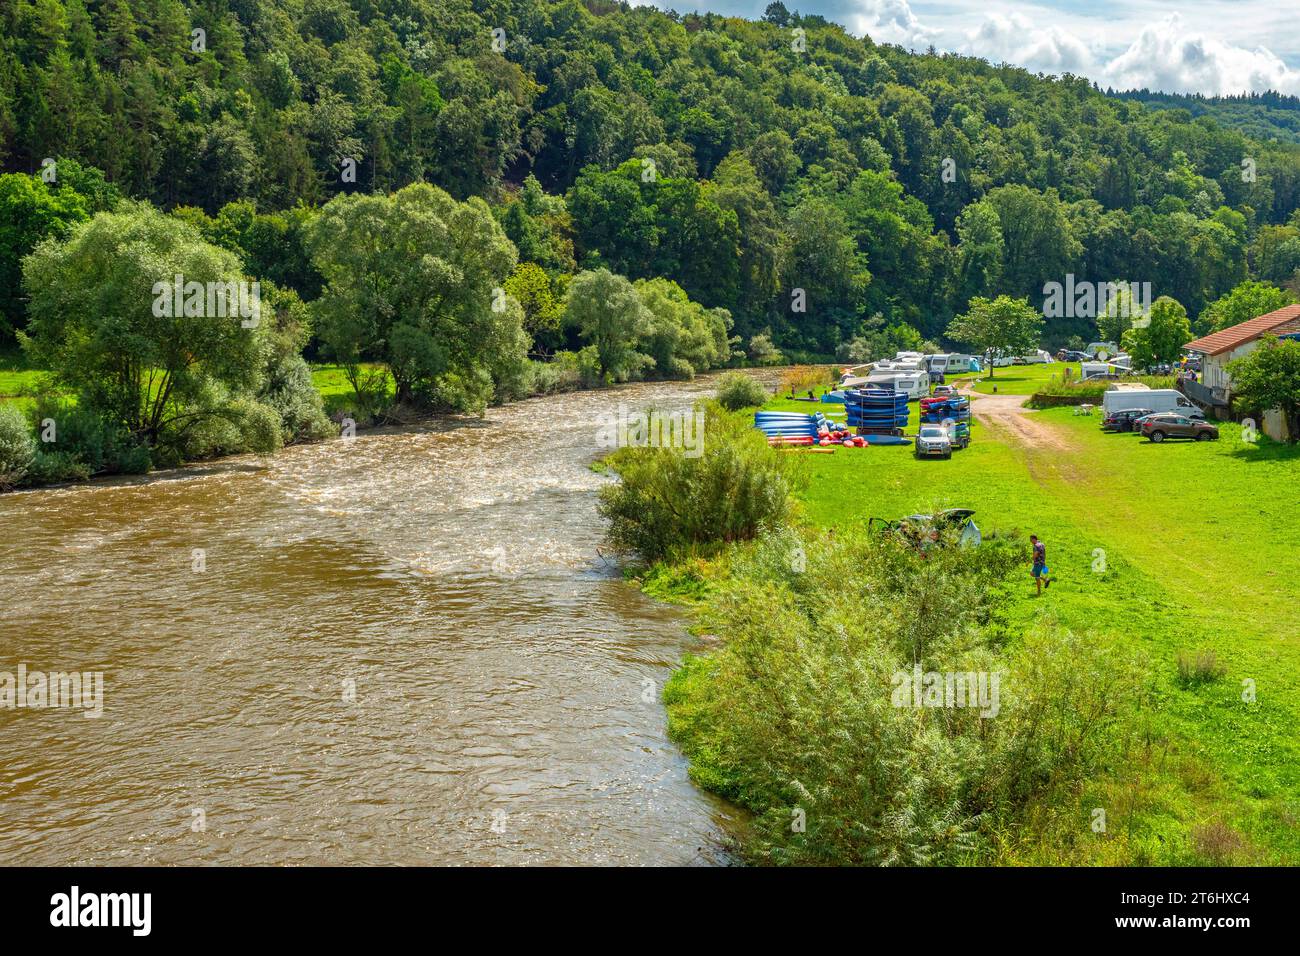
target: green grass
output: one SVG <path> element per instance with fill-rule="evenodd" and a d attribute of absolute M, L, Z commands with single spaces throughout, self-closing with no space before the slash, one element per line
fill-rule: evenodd
<path fill-rule="evenodd" d="M 41 380 L 44 374 L 41 370 L 30 368 L 22 351 L 0 352 L 0 403 L 12 403 L 24 411 L 35 405 L 35 396 L 42 384 Z"/>
<path fill-rule="evenodd" d="M 1080 371 L 1078 364 L 1058 363 L 1002 367 L 954 377 L 949 380 L 971 385 L 973 391 L 984 394 L 993 394 L 995 387 L 998 394 L 1031 395 L 1052 380 L 1062 380 L 1064 368 L 1072 368 L 1071 377 L 1077 381 Z"/>
<path fill-rule="evenodd" d="M 312 365 L 312 382 L 322 397 L 326 412 L 331 414 L 337 411 L 350 411 L 355 401 L 355 394 L 351 384 L 348 380 L 344 367 L 339 365 Z M 385 395 L 390 401 L 394 394 L 394 386 L 391 374 L 385 373 Z M 381 367 L 378 363 L 365 363 L 362 367 L 371 372 Z"/>
<path fill-rule="evenodd" d="M 1192 833 L 1211 823 L 1227 823 L 1244 836 L 1254 862 L 1297 862 L 1300 848 L 1300 612 L 1294 583 L 1300 575 L 1296 488 L 1300 473 L 1300 450 L 1271 443 L 1244 444 L 1236 425 L 1223 425 L 1221 442 L 1151 444 L 1134 435 L 1102 434 L 1096 418 L 1076 417 L 1063 408 L 1033 413 L 1059 433 L 1069 450 L 1028 449 L 976 424 L 971 446 L 948 461 L 915 460 L 907 448 L 838 449 L 833 455 L 800 453 L 810 480 L 801 495 L 807 520 L 819 526 L 958 506 L 975 508 L 977 522 L 986 533 L 1037 534 L 1045 541 L 1055 584 L 1038 598 L 1026 566 L 1006 623 L 1012 633 L 1023 631 L 1039 618 L 1051 618 L 1082 633 L 1117 634 L 1145 653 L 1157 677 L 1157 730 L 1173 742 L 1152 765 L 1125 769 L 1159 797 L 1141 815 L 1162 842 L 1188 842 Z M 1186 689 L 1176 682 L 1178 654 L 1212 649 L 1227 671 L 1223 678 Z M 1003 369 L 1019 376 L 1012 385 L 1029 392 L 1052 366 Z M 1255 681 L 1256 701 L 1243 702 L 1243 680 Z M 809 405 L 777 400 L 766 406 L 782 409 Z"/>

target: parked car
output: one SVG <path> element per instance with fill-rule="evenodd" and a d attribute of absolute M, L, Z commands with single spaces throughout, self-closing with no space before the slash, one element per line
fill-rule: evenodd
<path fill-rule="evenodd" d="M 1216 440 L 1219 436 L 1218 427 L 1201 420 L 1175 414 L 1165 413 L 1143 417 L 1140 421 L 1141 434 L 1156 444 L 1172 437 L 1183 437 L 1198 440 Z"/>
<path fill-rule="evenodd" d="M 939 384 L 934 387 L 931 394 L 935 397 L 955 397 L 959 394 L 956 386 L 943 384 Z"/>
<path fill-rule="evenodd" d="M 974 511 L 970 509 L 954 508 L 932 514 L 914 514 L 892 521 L 876 517 L 869 518 L 868 527 L 873 531 L 897 535 L 924 552 L 935 541 L 955 542 L 962 547 L 976 546 L 982 542 L 982 535 L 973 519 Z"/>
<path fill-rule="evenodd" d="M 1072 350 L 1064 350 L 1061 354 L 1061 361 L 1070 362 L 1077 362 L 1090 361 L 1092 356 L 1082 351 Z"/>
<path fill-rule="evenodd" d="M 1129 408 L 1107 413 L 1100 424 L 1103 431 L 1124 432 L 1130 432 L 1134 430 L 1134 424 L 1135 420 L 1151 415 L 1157 414 L 1155 410 L 1147 408 Z"/>
<path fill-rule="evenodd" d="M 914 453 L 916 458 L 931 457 L 941 457 L 947 459 L 951 459 L 953 447 L 946 428 L 940 425 L 922 425 L 918 432 L 914 445 Z"/>

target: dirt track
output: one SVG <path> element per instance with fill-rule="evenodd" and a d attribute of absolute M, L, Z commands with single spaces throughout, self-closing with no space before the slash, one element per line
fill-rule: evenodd
<path fill-rule="evenodd" d="M 1035 413 L 1022 405 L 1028 397 L 1017 395 L 985 395 L 967 392 L 972 401 L 972 413 L 981 423 L 1006 431 L 1019 439 L 1025 446 L 1062 451 L 1071 451 L 1076 449 L 1060 431 L 1038 419 Z"/>
<path fill-rule="evenodd" d="M 1016 395 L 988 395 L 962 390 L 971 400 L 972 415 L 978 422 L 1003 433 L 1010 439 L 1011 444 L 1020 446 L 1025 452 L 1029 471 L 1040 483 L 1050 476 L 1068 480 L 1078 480 L 1082 477 L 1071 459 L 1080 451 L 1079 445 L 1071 441 L 1068 434 L 1039 418 L 1036 412 L 1023 406 L 1028 396 Z"/>

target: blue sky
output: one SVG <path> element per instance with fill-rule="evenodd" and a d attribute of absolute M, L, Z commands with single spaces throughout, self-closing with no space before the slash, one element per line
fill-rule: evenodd
<path fill-rule="evenodd" d="M 1141 87 L 1176 92 L 1231 93 L 1272 88 L 1300 96 L 1300 5 L 1286 0 L 1071 0 L 1041 0 L 1031 3 L 982 0 L 782 0 L 791 11 L 820 14 L 847 27 L 852 33 L 921 50 L 931 44 L 943 51 L 955 51 L 1051 73 L 1072 72 L 1119 89 Z M 754 19 L 760 17 L 769 0 L 650 0 L 653 5 L 683 11 L 702 9 Z"/>

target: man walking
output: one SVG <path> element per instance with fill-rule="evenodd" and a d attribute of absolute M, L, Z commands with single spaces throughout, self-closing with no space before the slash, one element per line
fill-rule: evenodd
<path fill-rule="evenodd" d="M 1037 594 L 1041 595 L 1043 589 L 1049 587 L 1052 580 L 1049 576 L 1049 570 L 1046 564 L 1045 544 L 1031 533 L 1030 538 L 1032 545 L 1032 572 L 1037 588 Z"/>

